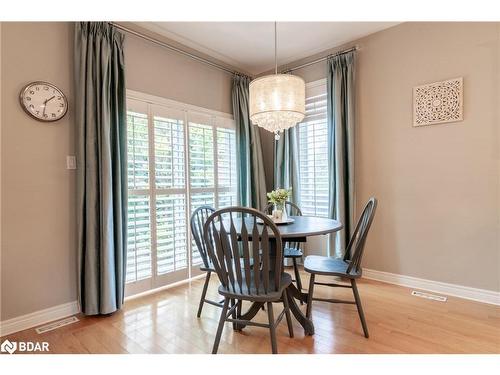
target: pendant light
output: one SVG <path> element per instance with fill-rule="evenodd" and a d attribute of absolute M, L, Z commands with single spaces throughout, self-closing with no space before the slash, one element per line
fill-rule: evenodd
<path fill-rule="evenodd" d="M 253 80 L 249 86 L 249 109 L 251 122 L 269 131 L 275 133 L 275 138 L 279 139 L 281 131 L 285 130 L 294 126 L 305 118 L 305 83 L 302 78 L 289 74 L 278 74 L 277 66 L 277 27 L 275 21 L 274 25 L 275 39 L 275 74 L 264 76 Z"/>

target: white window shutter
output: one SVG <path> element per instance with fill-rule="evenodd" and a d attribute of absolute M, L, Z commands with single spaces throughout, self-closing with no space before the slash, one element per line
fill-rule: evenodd
<path fill-rule="evenodd" d="M 327 123 L 327 104 L 326 85 L 316 85 L 310 90 L 306 90 L 306 116 L 302 123 L 298 124 L 300 178 L 299 187 L 300 194 L 299 196 L 301 208 L 304 215 L 328 217 L 328 191 L 329 187 L 328 168 Z"/>
<path fill-rule="evenodd" d="M 128 186 L 129 193 L 128 208 L 128 237 L 126 279 L 127 285 L 133 285 L 133 293 L 142 291 L 179 277 L 189 277 L 192 267 L 202 263 L 196 246 L 190 237 L 189 216 L 198 206 L 206 204 L 216 208 L 236 204 L 236 142 L 234 121 L 228 116 L 216 114 L 208 114 L 203 111 L 193 110 L 192 106 L 176 103 L 173 107 L 146 96 L 142 101 L 135 94 L 134 99 L 128 98 L 127 128 Z"/>

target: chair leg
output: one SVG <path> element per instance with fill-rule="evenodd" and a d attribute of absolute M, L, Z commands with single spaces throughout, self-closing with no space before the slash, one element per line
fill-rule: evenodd
<path fill-rule="evenodd" d="M 237 311 L 236 309 L 237 318 L 239 319 L 241 316 L 242 306 L 242 302 L 244 301 L 240 300 L 238 302 Z"/>
<path fill-rule="evenodd" d="M 369 334 L 361 302 L 360 298 L 355 279 L 351 279 L 351 283 L 354 296 L 358 312 L 361 322 L 365 338 L 369 338 Z"/>
<path fill-rule="evenodd" d="M 199 304 L 197 315 L 198 319 L 201 316 L 203 305 L 205 301 L 210 278 L 211 274 L 211 272 L 207 272 L 206 275 L 205 281 L 202 293 Z"/>
<path fill-rule="evenodd" d="M 237 313 L 238 319 L 241 319 L 242 315 L 243 305 L 243 300 L 240 300 L 239 303 L 237 310 Z M 243 327 L 241 325 L 239 326 L 238 327 L 238 331 L 243 331 Z"/>
<path fill-rule="evenodd" d="M 296 258 L 292 258 L 293 265 L 294 269 L 295 279 L 297 287 L 297 288 L 301 293 L 302 291 L 302 285 L 300 275 Z M 303 303 L 301 300 L 300 302 L 301 306 Z"/>
<path fill-rule="evenodd" d="M 232 315 L 232 319 L 237 319 L 237 309 L 236 307 L 233 311 Z M 235 299 L 231 299 L 231 307 L 232 307 L 239 303 L 239 301 Z M 238 327 L 236 322 L 234 322 L 232 323 L 233 327 L 233 330 L 238 330 Z"/>
<path fill-rule="evenodd" d="M 287 322 L 288 329 L 290 338 L 294 338 L 293 327 L 290 312 L 287 296 L 287 291 L 286 288 L 283 292 L 283 297 L 282 295 L 284 308 L 285 310 L 285 314 Z"/>
<path fill-rule="evenodd" d="M 217 331 L 216 336 L 213 347 L 212 354 L 217 354 L 218 348 L 224 325 L 226 319 L 226 315 L 228 310 L 229 302 L 230 301 L 227 297 L 224 301 L 224 303 L 221 314 Z"/>
<path fill-rule="evenodd" d="M 276 334 L 276 330 L 273 312 L 272 304 L 271 302 L 267 302 L 268 317 L 271 341 L 272 351 L 273 354 L 277 354 L 277 345 Z"/>
<path fill-rule="evenodd" d="M 315 275 L 313 274 L 311 274 L 310 279 L 308 292 L 307 305 L 306 312 L 306 316 L 309 320 L 311 317 L 311 313 L 313 298 L 314 283 L 315 279 Z"/>

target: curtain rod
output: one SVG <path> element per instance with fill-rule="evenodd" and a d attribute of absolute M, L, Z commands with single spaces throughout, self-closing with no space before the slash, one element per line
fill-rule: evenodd
<path fill-rule="evenodd" d="M 317 59 L 310 62 L 299 65 L 289 69 L 284 70 L 283 73 L 289 73 L 299 69 L 313 65 L 326 60 L 331 57 L 340 55 L 355 51 L 359 49 L 357 46 L 355 46 L 348 49 L 340 51 L 337 52 Z"/>
<path fill-rule="evenodd" d="M 113 26 L 127 33 L 131 34 L 155 44 L 188 57 L 195 60 L 223 71 L 230 74 L 235 74 L 244 76 L 248 76 L 247 75 L 234 70 L 229 69 L 222 65 L 216 63 L 209 60 L 193 54 L 171 45 L 131 29 L 121 25 L 114 22 L 108 22 Z"/>

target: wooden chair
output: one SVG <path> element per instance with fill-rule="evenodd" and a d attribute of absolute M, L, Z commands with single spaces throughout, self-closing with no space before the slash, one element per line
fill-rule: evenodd
<path fill-rule="evenodd" d="M 284 258 L 292 259 L 293 266 L 294 270 L 295 280 L 297 287 L 302 292 L 302 284 L 297 262 L 298 259 L 302 259 L 303 253 L 299 242 L 285 242 L 284 249 Z M 285 208 L 287 211 L 288 215 L 295 216 L 302 216 L 302 212 L 300 208 L 295 204 L 286 200 L 285 204 Z M 274 204 L 268 204 L 265 209 L 265 213 L 271 213 Z"/>
<path fill-rule="evenodd" d="M 207 247 L 203 235 L 203 226 L 208 218 L 216 210 L 208 205 L 204 205 L 197 208 L 193 213 L 190 220 L 191 232 L 203 263 L 200 267 L 200 270 L 206 272 L 205 282 L 199 304 L 197 315 L 198 319 L 200 316 L 205 302 L 219 307 L 223 307 L 223 303 L 207 299 L 206 295 L 211 275 L 211 273 L 215 271 L 209 259 L 207 252 Z"/>
<path fill-rule="evenodd" d="M 356 279 L 362 276 L 361 261 L 368 232 L 374 217 L 377 201 L 374 197 L 370 198 L 363 211 L 348 245 L 343 259 L 320 256 L 307 256 L 305 260 L 304 267 L 305 271 L 311 274 L 309 287 L 306 317 L 311 318 L 312 300 L 334 303 L 341 303 L 356 304 L 365 337 L 368 338 L 369 334 L 356 283 Z M 314 285 L 320 285 L 332 287 L 337 287 L 352 288 L 355 301 L 347 301 L 335 299 L 313 298 Z M 334 276 L 350 280 L 350 284 L 327 283 L 315 282 L 315 275 Z"/>
<path fill-rule="evenodd" d="M 224 298 L 224 303 L 220 318 L 212 353 L 217 353 L 220 340 L 225 322 L 269 328 L 271 340 L 272 352 L 277 354 L 276 328 L 285 314 L 287 320 L 289 335 L 293 338 L 293 331 L 290 313 L 288 305 L 286 288 L 291 284 L 291 276 L 282 271 L 282 241 L 278 228 L 266 215 L 252 208 L 236 207 L 229 207 L 217 211 L 208 218 L 204 226 L 204 235 L 209 257 L 221 283 L 218 291 Z M 268 323 L 261 323 L 244 320 L 236 312 L 241 305 L 243 301 L 267 303 Z M 272 305 L 273 301 L 283 303 L 284 308 L 275 321 Z M 254 259 L 259 259 L 260 263 L 259 267 L 252 265 Z M 257 224 L 257 219 L 261 219 L 263 224 Z M 259 264 L 256 260 L 255 265 Z"/>

